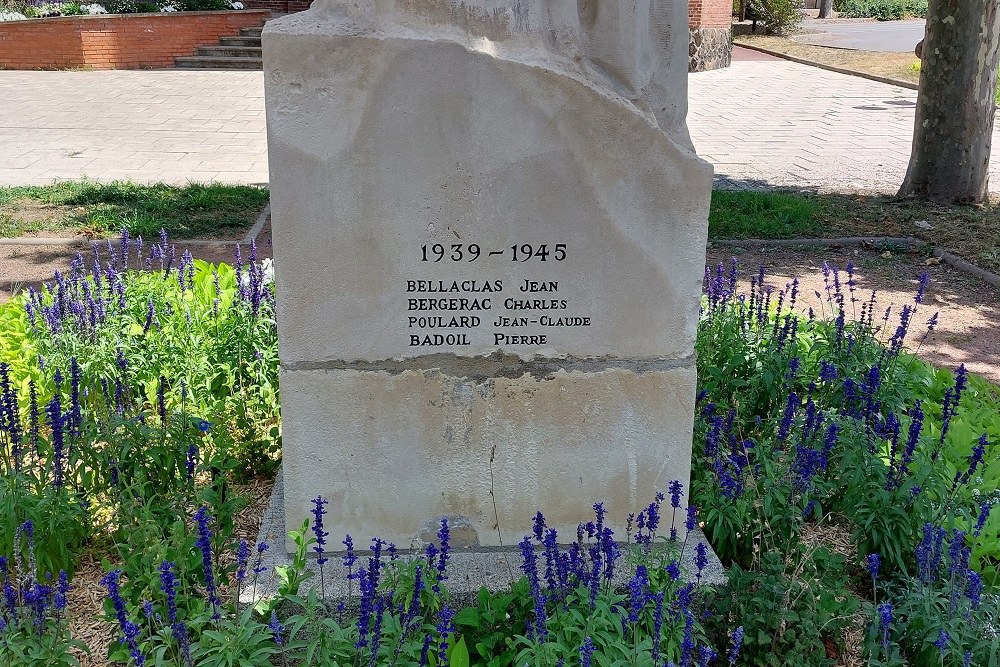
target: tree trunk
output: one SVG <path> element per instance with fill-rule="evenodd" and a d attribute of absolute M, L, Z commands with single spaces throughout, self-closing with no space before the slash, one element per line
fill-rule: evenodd
<path fill-rule="evenodd" d="M 833 10 L 833 0 L 819 0 L 819 11 L 818 18 L 822 19 L 831 17 Z"/>
<path fill-rule="evenodd" d="M 966 202 L 982 202 L 988 198 L 988 170 L 996 104 L 995 97 L 1000 56 L 1000 0 L 929 0 L 910 163 L 898 196 L 914 196 L 935 201 Z"/>

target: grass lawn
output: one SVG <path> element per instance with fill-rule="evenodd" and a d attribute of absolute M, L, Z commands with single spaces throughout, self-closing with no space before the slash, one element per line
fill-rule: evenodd
<path fill-rule="evenodd" d="M 785 37 L 754 35 L 739 35 L 734 38 L 734 43 L 760 47 L 772 51 L 822 64 L 917 84 L 919 80 L 920 62 L 913 53 L 886 53 L 832 48 L 799 43 Z"/>
<path fill-rule="evenodd" d="M 713 191 L 708 233 L 711 239 L 759 238 L 764 239 L 858 236 L 911 236 L 952 251 L 983 268 L 996 272 L 1000 270 L 1000 201 L 988 206 L 937 205 L 914 200 L 902 200 L 887 196 Z M 915 225 L 920 220 L 932 225 L 930 230 Z"/>
<path fill-rule="evenodd" d="M 0 188 L 0 237 L 15 237 L 31 233 L 76 233 L 94 237 L 111 235 L 126 227 L 132 235 L 155 236 L 162 227 L 174 238 L 189 238 L 231 234 L 250 225 L 268 199 L 268 190 L 256 187 L 193 183 L 182 186 L 160 184 L 142 185 L 130 182 L 99 183 L 88 181 L 65 181 L 50 185 Z"/>

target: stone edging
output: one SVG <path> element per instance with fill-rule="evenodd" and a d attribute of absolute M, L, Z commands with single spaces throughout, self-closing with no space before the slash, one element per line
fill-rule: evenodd
<path fill-rule="evenodd" d="M 118 243 L 121 239 L 120 235 L 100 239 L 80 238 L 42 237 L 0 238 L 0 246 L 73 246 L 88 247 L 94 243 Z M 179 239 L 173 242 L 172 245 L 193 246 L 228 245 L 233 244 L 249 245 L 261 232 L 267 221 L 270 214 L 270 206 L 269 201 L 261 210 L 257 216 L 253 225 L 244 237 L 239 240 L 188 239 Z"/>
<path fill-rule="evenodd" d="M 782 53 L 758 46 L 748 44 L 734 40 L 733 45 L 763 53 L 794 62 L 842 74 L 855 76 L 912 90 L 918 90 L 918 85 L 905 81 L 833 66 Z"/>
<path fill-rule="evenodd" d="M 748 246 L 764 246 L 797 248 L 815 246 L 837 246 L 860 247 L 870 246 L 880 247 L 904 245 L 909 248 L 934 245 L 932 243 L 912 237 L 843 237 L 841 238 L 787 239 L 747 239 L 741 240 L 727 239 L 710 241 L 710 245 L 727 247 Z M 931 254 L 954 268 L 971 275 L 995 287 L 1000 288 L 1000 276 L 973 264 L 949 251 L 934 247 Z"/>
<path fill-rule="evenodd" d="M 903 245 L 909 248 L 934 245 L 926 241 L 912 237 L 841 237 L 836 238 L 786 239 L 727 239 L 710 241 L 711 246 L 735 247 L 744 246 L 765 246 L 795 248 L 815 246 L 846 246 L 851 247 Z M 949 251 L 933 247 L 932 254 L 954 268 L 978 278 L 995 287 L 1000 288 L 1000 276 L 973 264 Z M 192 240 L 177 240 L 174 245 L 225 245 L 233 243 L 248 245 L 259 235 L 265 225 L 270 214 L 269 202 L 261 210 L 251 228 L 242 240 L 234 241 L 196 239 Z M 0 238 L 0 246 L 88 246 L 96 241 L 91 239 L 59 238 Z M 109 237 L 98 242 L 120 242 L 120 237 Z"/>

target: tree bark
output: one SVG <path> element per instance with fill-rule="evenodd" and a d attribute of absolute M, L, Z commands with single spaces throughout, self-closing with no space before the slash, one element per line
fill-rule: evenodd
<path fill-rule="evenodd" d="M 936 201 L 965 202 L 982 202 L 988 198 L 988 170 L 996 104 L 997 71 L 1000 66 L 1000 0 L 929 0 L 910 163 L 898 196 L 913 196 Z"/>
<path fill-rule="evenodd" d="M 822 19 L 825 18 L 829 18 L 832 16 L 833 8 L 833 0 L 819 0 L 819 11 L 818 18 Z"/>

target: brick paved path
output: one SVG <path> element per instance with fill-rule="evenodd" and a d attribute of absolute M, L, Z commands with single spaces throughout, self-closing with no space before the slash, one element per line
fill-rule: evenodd
<path fill-rule="evenodd" d="M 0 71 L 0 185 L 49 183 L 54 179 L 71 179 L 83 176 L 103 180 L 130 178 L 141 182 L 160 181 L 179 183 L 212 180 L 235 183 L 264 183 L 268 178 L 263 103 L 263 80 L 260 72 L 150 70 L 144 71 L 58 72 Z"/>
<path fill-rule="evenodd" d="M 874 190 L 896 192 L 905 174 L 911 147 L 916 91 L 781 60 L 759 62 L 737 61 L 729 68 L 689 76 L 689 124 L 693 141 L 701 156 L 715 165 L 717 180 L 723 187 L 799 186 L 824 190 Z M 1000 191 L 1000 124 L 994 128 L 990 184 L 992 191 Z"/>
<path fill-rule="evenodd" d="M 128 178 L 141 181 L 262 183 L 268 181 L 261 72 L 162 71 L 98 72 L 0 72 L 0 185 L 39 184 L 84 176 L 101 180 Z M 736 61 L 729 69 L 690 75 L 690 124 L 693 142 L 701 155 L 714 164 L 720 184 L 730 187 L 800 186 L 821 189 L 895 190 L 903 178 L 909 154 L 915 91 L 779 60 Z M 1000 191 L 1000 155 L 993 157 L 992 188 Z M 999 126 L 992 142 L 1000 154 Z"/>

